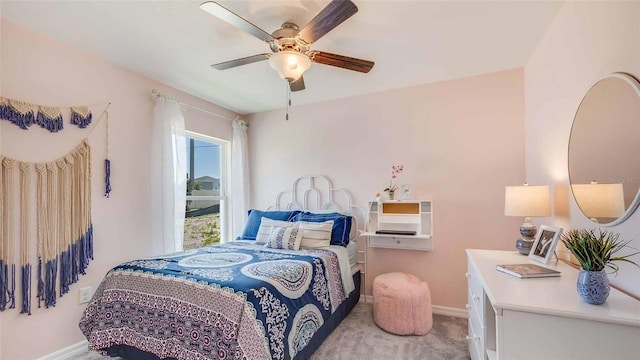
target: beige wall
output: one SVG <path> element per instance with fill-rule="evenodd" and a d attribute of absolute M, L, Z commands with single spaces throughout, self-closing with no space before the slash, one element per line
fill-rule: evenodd
<path fill-rule="evenodd" d="M 527 178 L 531 181 L 551 184 L 555 190 L 555 217 L 548 221 L 565 228 L 591 228 L 595 227 L 579 210 L 568 188 L 567 152 L 570 132 L 573 118 L 583 96 L 594 82 L 609 73 L 621 71 L 640 77 L 640 2 L 568 2 L 564 6 L 528 61 L 525 68 L 525 116 L 527 136 L 526 147 Z M 617 276 L 610 276 L 611 282 L 640 297 L 640 269 L 623 263 Z M 610 228 L 626 239 L 633 239 L 632 246 L 640 249 L 640 212 L 636 212 L 621 225 Z M 637 141 L 638 134 L 633 134 L 633 141 Z M 635 260 L 640 263 L 640 256 L 635 256 Z"/>
<path fill-rule="evenodd" d="M 150 255 L 151 243 L 150 194 L 148 190 L 150 162 L 155 158 L 150 152 L 152 110 L 153 104 L 150 92 L 154 88 L 167 95 L 230 117 L 235 114 L 136 74 L 45 38 L 5 20 L 1 20 L 1 96 L 40 104 L 66 106 L 110 102 L 110 158 L 112 162 L 112 191 L 110 199 L 104 198 L 103 163 L 106 154 L 104 122 L 98 123 L 94 130 L 80 130 L 66 123 L 63 132 L 51 134 L 35 125 L 26 132 L 6 121 L 0 121 L 2 135 L 0 151 L 2 155 L 25 161 L 35 162 L 52 160 L 71 151 L 88 133 L 93 153 L 93 170 L 92 197 L 95 244 L 95 259 L 79 282 L 71 286 L 70 293 L 59 299 L 55 308 L 38 309 L 33 288 L 32 316 L 20 315 L 18 310 L 8 310 L 0 314 L 0 359 L 35 359 L 84 340 L 77 324 L 84 306 L 78 304 L 78 289 L 91 285 L 94 291 L 108 269 L 128 259 Z M 185 121 L 189 129 L 221 138 L 231 139 L 231 123 L 193 110 L 185 110 Z M 99 113 L 104 108 L 93 108 Z"/>
<path fill-rule="evenodd" d="M 391 164 L 404 163 L 405 171 L 399 175 L 399 183 L 413 183 L 414 199 L 433 199 L 435 250 L 430 252 L 378 249 L 369 249 L 368 284 L 378 274 L 390 271 L 405 271 L 413 273 L 431 284 L 433 304 L 463 309 L 466 302 L 466 248 L 513 249 L 523 218 L 504 217 L 504 186 L 524 183 L 524 169 L 523 70 L 517 69 L 497 73 L 291 108 L 289 121 L 285 121 L 283 110 L 256 114 L 250 117 L 249 140 L 253 207 L 264 208 L 275 202 L 275 194 L 289 187 L 295 177 L 319 173 L 329 177 L 334 185 L 349 190 L 358 205 L 364 206 L 388 185 Z"/>

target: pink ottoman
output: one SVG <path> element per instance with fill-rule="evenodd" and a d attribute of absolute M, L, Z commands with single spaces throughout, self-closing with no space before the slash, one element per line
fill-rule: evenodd
<path fill-rule="evenodd" d="M 425 335 L 431 330 L 433 323 L 430 290 L 428 284 L 411 274 L 396 272 L 379 275 L 373 280 L 373 303 L 374 321 L 381 328 L 388 332 L 399 335 Z"/>

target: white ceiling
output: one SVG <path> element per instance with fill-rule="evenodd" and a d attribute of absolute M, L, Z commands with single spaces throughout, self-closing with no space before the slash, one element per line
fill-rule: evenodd
<path fill-rule="evenodd" d="M 313 49 L 375 61 L 375 66 L 368 75 L 315 63 L 305 74 L 306 90 L 291 94 L 294 105 L 321 101 L 504 70 L 523 66 L 543 35 L 561 6 L 562 2 L 520 1 L 389 1 L 354 0 L 360 11 L 312 45 Z M 9 20 L 176 88 L 242 114 L 246 114 L 284 107 L 286 103 L 286 84 L 265 61 L 222 71 L 210 68 L 211 64 L 270 51 L 269 45 L 199 9 L 199 1 L 17 1 L 1 0 L 0 14 Z M 296 1 L 262 1 L 219 1 L 222 5 L 270 33 L 287 20 L 302 27 L 328 4 L 328 0 Z"/>

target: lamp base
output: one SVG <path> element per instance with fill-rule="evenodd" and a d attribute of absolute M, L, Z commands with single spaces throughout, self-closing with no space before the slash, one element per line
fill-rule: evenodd
<path fill-rule="evenodd" d="M 528 255 L 530 252 L 534 242 L 533 240 L 519 239 L 516 242 L 516 248 L 521 255 Z"/>
<path fill-rule="evenodd" d="M 524 223 L 520 227 L 520 233 L 522 237 L 516 241 L 516 248 L 520 254 L 524 255 L 528 255 L 533 245 L 537 229 L 535 225 L 531 222 L 530 218 L 526 217 Z"/>

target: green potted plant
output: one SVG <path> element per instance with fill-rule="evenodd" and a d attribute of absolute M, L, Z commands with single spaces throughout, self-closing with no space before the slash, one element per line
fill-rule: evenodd
<path fill-rule="evenodd" d="M 609 294 L 610 288 L 609 282 L 605 268 L 611 269 L 616 274 L 620 267 L 614 262 L 621 261 L 639 266 L 629 258 L 640 253 L 636 252 L 621 256 L 616 254 L 627 246 L 631 240 L 620 240 L 619 235 L 605 230 L 574 229 L 562 234 L 561 240 L 564 245 L 573 255 L 579 263 L 581 269 L 578 277 L 577 288 L 580 298 L 585 302 L 598 305 L 604 303 Z"/>

